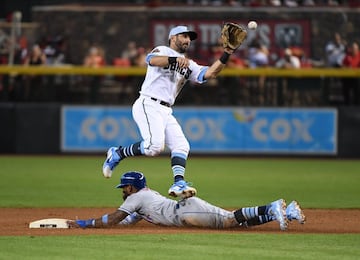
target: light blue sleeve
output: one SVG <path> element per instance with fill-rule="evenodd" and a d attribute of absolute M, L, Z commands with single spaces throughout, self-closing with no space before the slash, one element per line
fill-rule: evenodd
<path fill-rule="evenodd" d="M 148 65 L 151 66 L 152 66 L 150 63 L 151 58 L 155 56 L 157 56 L 157 55 L 153 53 L 149 53 L 148 55 L 147 53 L 146 59 L 147 60 L 145 60 Z"/>
<path fill-rule="evenodd" d="M 142 219 L 142 216 L 135 212 L 134 212 L 130 214 L 124 219 L 120 222 L 117 224 L 122 225 L 129 225 L 134 224 L 138 222 Z"/>
<path fill-rule="evenodd" d="M 197 78 L 198 82 L 201 83 L 205 83 L 207 80 L 204 78 L 205 74 L 209 67 L 208 68 L 207 66 L 203 68 L 199 74 Z"/>
<path fill-rule="evenodd" d="M 168 56 L 168 50 L 169 48 L 165 46 L 157 46 L 149 53 L 147 55 L 145 59 L 145 62 L 148 64 L 146 65 L 153 66 L 149 64 L 151 63 L 150 62 L 151 58 L 155 56 Z"/>

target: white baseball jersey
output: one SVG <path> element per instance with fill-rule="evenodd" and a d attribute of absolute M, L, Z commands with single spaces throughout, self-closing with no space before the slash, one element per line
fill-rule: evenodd
<path fill-rule="evenodd" d="M 173 105 L 177 96 L 185 84 L 188 80 L 198 83 L 206 82 L 203 77 L 208 67 L 199 65 L 195 61 L 191 60 L 188 68 L 179 68 L 177 62 L 166 67 L 151 66 L 148 61 L 154 56 L 184 57 L 186 57 L 182 54 L 181 54 L 167 46 L 158 46 L 152 50 L 152 52 L 147 55 L 146 60 L 148 65 L 145 79 L 142 85 L 140 93 L 143 95 L 155 98 L 166 102 Z"/>
<path fill-rule="evenodd" d="M 133 117 L 140 131 L 143 141 L 143 153 L 147 156 L 153 156 L 159 154 L 166 145 L 174 154 L 180 154 L 187 156 L 190 148 L 185 136 L 178 122 L 172 114 L 172 108 L 161 104 L 160 102 L 165 102 L 172 106 L 177 96 L 185 84 L 188 80 L 199 83 L 205 82 L 203 77 L 208 67 L 199 65 L 190 59 L 190 64 L 188 68 L 179 68 L 177 62 L 165 67 L 161 67 L 148 65 L 146 74 L 145 79 L 142 85 L 139 98 L 135 102 L 132 109 Z M 145 59 L 148 64 L 152 56 L 159 56 L 183 57 L 185 56 L 166 46 L 158 46 L 149 53 Z"/>
<path fill-rule="evenodd" d="M 235 219 L 234 213 L 215 206 L 197 197 L 193 197 L 179 201 L 179 202 L 165 197 L 160 194 L 159 193 L 148 188 L 144 188 L 139 191 L 128 196 L 124 202 L 118 209 L 132 215 L 131 217 L 126 219 L 126 223 L 120 223 L 123 224 L 128 224 L 137 221 L 142 218 L 151 223 L 160 225 L 171 226 L 192 226 L 214 228 L 225 228 L 239 226 L 239 225 Z M 136 212 L 138 216 L 134 216 L 133 212 Z"/>

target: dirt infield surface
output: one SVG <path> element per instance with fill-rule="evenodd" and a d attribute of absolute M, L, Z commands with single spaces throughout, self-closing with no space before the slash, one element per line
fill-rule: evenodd
<path fill-rule="evenodd" d="M 22 208 L 0 208 L 0 236 L 10 235 L 27 236 L 52 235 L 78 235 L 101 234 L 111 235 L 132 234 L 167 234 L 183 232 L 188 233 L 233 232 L 251 232 L 272 233 L 281 232 L 277 222 L 272 222 L 259 226 L 246 229 L 240 228 L 236 229 L 216 230 L 211 229 L 189 228 L 164 227 L 158 226 L 142 221 L 133 226 L 125 227 L 117 227 L 109 229 L 29 229 L 28 226 L 31 221 L 47 218 L 62 218 L 75 219 L 76 217 L 80 219 L 95 218 L 114 211 L 114 208 Z M 316 209 L 303 209 L 308 221 L 303 225 L 296 222 L 291 222 L 286 233 L 360 233 L 360 209 L 351 209 L 347 210 L 343 209 L 332 210 Z"/>

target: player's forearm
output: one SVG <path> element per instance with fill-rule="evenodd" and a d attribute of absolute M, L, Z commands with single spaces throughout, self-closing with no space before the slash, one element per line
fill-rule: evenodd
<path fill-rule="evenodd" d="M 190 64 L 190 60 L 184 57 L 166 56 L 154 56 L 156 57 L 152 57 L 149 62 L 151 66 L 165 67 L 170 66 L 175 66 L 175 65 L 181 68 L 188 68 Z"/>
<path fill-rule="evenodd" d="M 217 76 L 226 65 L 226 64 L 230 58 L 230 56 L 233 52 L 233 50 L 226 48 L 225 48 L 223 53 L 221 57 L 210 66 L 204 76 L 205 79 L 208 79 L 217 77 Z"/>
<path fill-rule="evenodd" d="M 149 64 L 152 66 L 165 67 L 169 65 L 169 57 L 167 56 L 155 56 L 150 59 Z M 176 58 L 175 61 L 176 63 Z"/>
<path fill-rule="evenodd" d="M 221 60 L 217 60 L 208 68 L 204 76 L 205 79 L 216 78 L 217 76 L 225 66 L 226 65 L 219 61 Z"/>
<path fill-rule="evenodd" d="M 110 227 L 116 225 L 120 222 L 127 217 L 128 214 L 122 211 L 118 210 L 115 212 L 110 214 L 106 214 L 99 218 L 95 219 L 94 223 L 94 227 Z"/>
<path fill-rule="evenodd" d="M 110 227 L 116 225 L 124 219 L 125 219 L 128 214 L 125 212 L 118 210 L 115 212 L 110 214 L 106 214 L 101 217 L 96 219 L 78 220 L 75 221 L 78 226 L 82 228 L 99 228 Z"/>

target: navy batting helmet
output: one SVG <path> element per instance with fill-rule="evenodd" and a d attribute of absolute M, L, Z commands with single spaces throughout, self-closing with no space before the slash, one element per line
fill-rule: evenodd
<path fill-rule="evenodd" d="M 128 185 L 132 185 L 133 186 L 139 190 L 145 187 L 146 185 L 146 180 L 145 176 L 141 172 L 131 171 L 123 174 L 120 179 L 120 184 L 115 187 L 118 188 L 122 188 Z"/>

